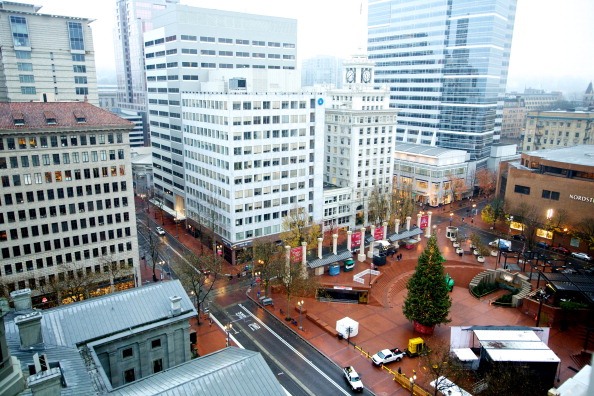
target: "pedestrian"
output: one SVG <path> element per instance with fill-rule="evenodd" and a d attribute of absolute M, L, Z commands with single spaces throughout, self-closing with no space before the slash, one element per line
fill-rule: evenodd
<path fill-rule="evenodd" d="M 400 374 L 401 376 L 402 372 L 400 366 L 398 369 L 398 374 Z"/>
<path fill-rule="evenodd" d="M 466 218 L 462 217 L 462 221 L 464 224 L 465 219 Z"/>

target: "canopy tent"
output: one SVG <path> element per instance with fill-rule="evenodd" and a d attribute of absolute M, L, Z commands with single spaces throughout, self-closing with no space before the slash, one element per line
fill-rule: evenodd
<path fill-rule="evenodd" d="M 358 322 L 348 317 L 344 317 L 336 322 L 336 329 L 338 333 L 342 335 L 342 337 L 347 338 L 352 338 L 358 334 Z"/>

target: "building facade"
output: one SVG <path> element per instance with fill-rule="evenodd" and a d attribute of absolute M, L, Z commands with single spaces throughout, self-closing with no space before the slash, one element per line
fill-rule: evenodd
<path fill-rule="evenodd" d="M 0 250 L 2 257 L 0 281 L 7 291 L 31 288 L 37 305 L 44 298 L 54 303 L 60 298 L 58 290 L 65 290 L 77 279 L 94 279 L 94 292 L 101 294 L 117 288 L 134 287 L 138 281 L 138 249 L 130 159 L 129 132 L 132 128 L 132 124 L 106 111 L 84 102 L 32 102 L 28 103 L 0 103 L 0 163 L 2 187 L 0 214 Z"/>
<path fill-rule="evenodd" d="M 507 96 L 504 101 L 502 120 L 501 136 L 501 140 L 518 142 L 524 134 L 524 130 L 526 121 L 526 116 L 527 112 L 524 99 L 520 96 Z"/>
<path fill-rule="evenodd" d="M 28 4 L 1 1 L 0 6 L 0 19 L 4 28 L 0 30 L 0 44 L 2 48 L 2 55 L 0 59 L 0 101 L 5 102 L 53 101 L 88 101 L 97 106 L 98 100 L 93 41 L 88 19 L 39 13 L 40 7 Z"/>
<path fill-rule="evenodd" d="M 468 181 L 469 171 L 468 154 L 461 150 L 453 150 L 414 144 L 397 144 L 394 156 L 394 173 L 395 183 L 400 186 L 409 186 L 414 200 L 422 205 L 435 207 L 451 203 L 469 195 L 472 191 Z"/>
<path fill-rule="evenodd" d="M 376 63 L 375 84 L 389 86 L 391 106 L 399 109 L 397 136 L 397 142 L 423 144 L 468 151 L 471 161 L 481 161 L 488 157 L 491 143 L 499 138 L 503 105 L 516 7 L 516 0 L 490 0 L 476 4 L 461 0 L 437 2 L 426 0 L 370 0 L 368 15 L 368 37 L 367 50 L 370 58 Z"/>
<path fill-rule="evenodd" d="M 543 224 L 542 230 L 537 231 L 537 235 L 546 239 L 551 239 L 554 235 L 546 230 L 547 219 L 555 219 L 555 214 L 564 211 L 566 215 L 559 227 L 570 229 L 585 218 L 590 216 L 594 208 L 594 145 L 581 145 L 577 146 L 526 152 L 522 154 L 519 162 L 502 163 L 497 189 L 499 195 L 504 197 L 507 205 L 511 208 L 510 215 L 517 215 L 516 210 L 522 204 L 536 209 L 535 217 Z"/>
<path fill-rule="evenodd" d="M 232 77 L 241 76 L 241 70 L 271 71 L 294 70 L 296 65 L 297 20 L 222 11 L 177 5 L 169 8 L 152 21 L 157 28 L 145 34 L 145 56 L 148 92 L 148 110 L 151 144 L 153 149 L 155 194 L 160 195 L 166 206 L 176 210 L 184 206 L 184 144 L 182 140 L 181 91 L 197 92 L 202 90 L 201 83 L 209 81 L 209 73 L 218 69 L 227 73 L 223 75 L 228 82 Z"/>
<path fill-rule="evenodd" d="M 117 107 L 124 109 L 141 112 L 146 112 L 146 80 L 144 58 L 143 32 L 153 29 L 152 19 L 155 15 L 166 8 L 170 4 L 176 4 L 180 0 L 116 0 L 116 29 L 114 29 L 114 51 L 116 63 L 117 89 Z"/>
<path fill-rule="evenodd" d="M 324 101 L 320 94 L 284 91 L 276 94 L 269 89 L 252 90 L 254 80 L 262 81 L 269 72 L 252 71 L 257 75 L 238 84 L 231 81 L 224 86 L 240 85 L 247 88 L 225 89 L 217 93 L 213 84 L 204 92 L 182 93 L 183 140 L 185 159 L 185 202 L 176 202 L 175 210 L 184 213 L 194 225 L 200 224 L 214 231 L 223 248 L 226 260 L 232 259 L 234 250 L 249 246 L 254 238 L 273 236 L 281 232 L 283 217 L 301 207 L 313 222 L 322 221 L 323 137 Z M 155 184 L 162 182 L 155 171 Z"/>
<path fill-rule="evenodd" d="M 594 144 L 594 112 L 574 111 L 531 111 L 527 115 L 525 132 L 522 143 L 522 147 L 523 151 L 529 151 L 556 148 L 573 146 L 585 144 Z"/>
<path fill-rule="evenodd" d="M 303 87 L 326 86 L 330 86 L 336 88 L 342 88 L 343 81 L 342 68 L 343 59 L 332 56 L 316 56 L 303 61 L 301 65 L 301 83 Z"/>
<path fill-rule="evenodd" d="M 366 215 L 368 211 L 369 197 L 373 190 L 379 193 L 392 193 L 393 155 L 396 132 L 397 111 L 389 107 L 389 92 L 387 88 L 373 88 L 374 63 L 364 55 L 358 55 L 344 62 L 342 88 L 328 91 L 328 107 L 325 114 L 324 155 L 324 181 L 329 189 L 349 187 L 352 191 L 348 194 L 339 193 L 338 200 L 343 202 L 336 207 L 332 205 L 325 209 L 324 226 L 348 226 L 353 227 L 357 224 L 367 224 Z M 347 194 L 352 199 L 348 211 L 344 199 Z"/>

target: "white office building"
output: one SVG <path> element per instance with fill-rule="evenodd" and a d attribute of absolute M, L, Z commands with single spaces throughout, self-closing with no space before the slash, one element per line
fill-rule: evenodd
<path fill-rule="evenodd" d="M 208 81 L 209 72 L 219 69 L 229 72 L 227 78 L 234 77 L 233 73 L 246 69 L 275 70 L 294 70 L 296 65 L 297 22 L 293 19 L 263 16 L 177 5 L 172 5 L 157 17 L 153 18 L 155 29 L 145 33 L 144 39 L 148 97 L 149 126 L 153 151 L 155 192 L 169 209 L 179 210 L 184 207 L 184 145 L 182 140 L 181 91 L 198 92 L 202 90 L 201 83 Z"/>
<path fill-rule="evenodd" d="M 2 189 L 0 197 L 0 252 L 2 259 L 0 270 L 0 287 L 6 288 L 5 292 L 29 288 L 33 290 L 35 306 L 46 302 L 53 304 L 66 298 L 65 292 L 74 290 L 77 300 L 84 293 L 77 288 L 85 284 L 92 294 L 99 295 L 118 289 L 133 287 L 139 282 L 138 249 L 130 157 L 129 134 L 133 124 L 86 102 L 29 102 L 25 103 L 0 103 L 0 166 Z M 81 279 L 93 279 L 86 283 Z"/>
<path fill-rule="evenodd" d="M 57 101 L 87 101 L 98 106 L 98 99 L 93 42 L 89 19 L 45 14 L 39 12 L 41 7 L 28 4 L 4 1 L 0 1 L 0 19 L 3 27 L 0 31 L 0 45 L 2 49 L 0 60 L 0 102 Z"/>
<path fill-rule="evenodd" d="M 250 245 L 253 238 L 270 237 L 280 233 L 283 219 L 292 211 L 302 207 L 314 223 L 322 221 L 323 138 L 324 100 L 321 95 L 291 89 L 300 85 L 287 86 L 280 83 L 282 79 L 298 81 L 297 72 L 251 70 L 244 73 L 245 77 L 226 80 L 224 71 L 214 72 L 210 83 L 206 85 L 204 92 L 182 92 L 183 139 L 185 162 L 187 218 L 215 231 L 217 242 L 222 242 L 225 258 L 232 259 L 234 250 Z"/>
<path fill-rule="evenodd" d="M 324 180 L 327 185 L 326 201 L 329 206 L 325 208 L 324 224 L 345 227 L 369 222 L 365 217 L 369 203 L 368 196 L 374 188 L 379 187 L 385 193 L 391 192 L 393 169 L 393 153 L 396 134 L 397 111 L 389 106 L 389 91 L 386 87 L 373 88 L 374 63 L 362 54 L 344 62 L 343 77 L 343 88 L 329 91 L 327 108 L 325 117 Z M 348 193 L 335 188 L 350 188 Z"/>

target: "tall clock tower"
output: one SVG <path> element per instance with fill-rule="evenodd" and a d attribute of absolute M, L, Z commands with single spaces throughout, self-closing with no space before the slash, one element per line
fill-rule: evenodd
<path fill-rule="evenodd" d="M 374 63 L 368 59 L 366 55 L 356 55 L 344 62 L 344 78 L 343 82 L 347 87 L 352 86 L 365 85 L 370 86 L 373 84 L 374 74 Z"/>

